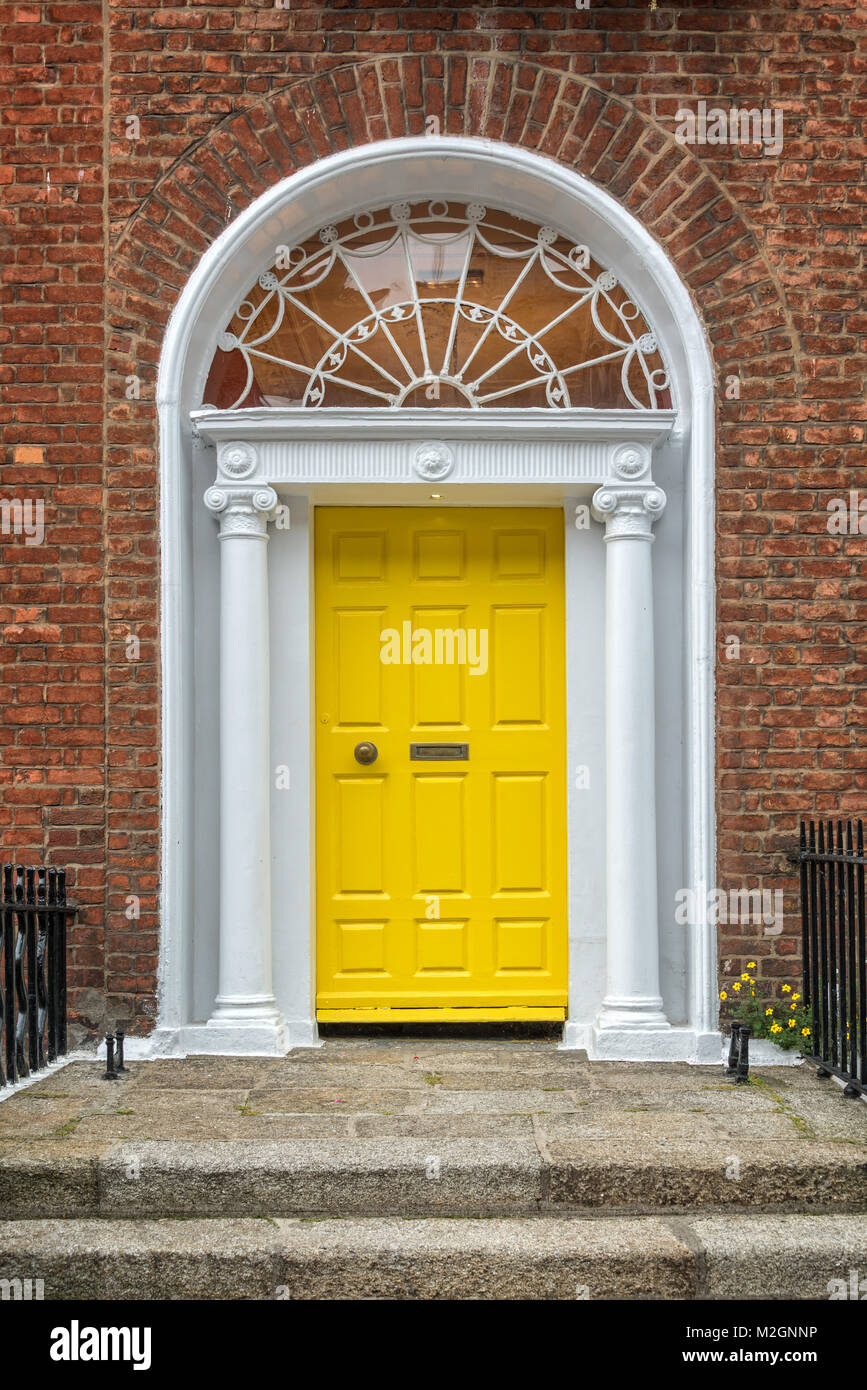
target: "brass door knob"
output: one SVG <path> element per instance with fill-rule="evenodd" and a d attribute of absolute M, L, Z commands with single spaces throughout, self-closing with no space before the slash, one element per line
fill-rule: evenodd
<path fill-rule="evenodd" d="M 375 744 L 365 741 L 357 744 L 354 750 L 354 756 L 359 763 L 366 765 L 372 764 L 376 759 L 378 755 L 378 750 Z"/>

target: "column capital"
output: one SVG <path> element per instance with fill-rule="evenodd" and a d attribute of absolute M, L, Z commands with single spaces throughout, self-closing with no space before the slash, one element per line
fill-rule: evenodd
<path fill-rule="evenodd" d="M 267 540 L 267 524 L 273 517 L 279 503 L 276 491 L 271 487 L 260 483 L 247 488 L 212 486 L 205 491 L 204 500 L 206 507 L 220 519 L 220 540 L 230 537 L 244 537 Z"/>
<path fill-rule="evenodd" d="M 605 541 L 623 538 L 653 540 L 653 523 L 661 516 L 666 504 L 666 496 L 662 489 L 649 480 L 631 483 L 618 481 L 607 482 L 597 489 L 592 499 L 592 513 L 597 520 L 605 523 Z"/>

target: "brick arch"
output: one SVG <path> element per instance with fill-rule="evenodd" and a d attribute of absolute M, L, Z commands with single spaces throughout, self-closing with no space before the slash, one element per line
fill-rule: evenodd
<path fill-rule="evenodd" d="M 433 117 L 444 134 L 477 136 L 520 146 L 571 167 L 615 197 L 659 240 L 690 290 L 709 333 L 720 370 L 733 370 L 747 359 L 762 363 L 762 377 L 791 372 L 798 346 L 775 278 L 740 210 L 706 168 L 664 128 L 624 100 L 570 74 L 513 59 L 448 55 L 378 59 L 299 79 L 269 98 L 225 118 L 161 177 L 151 193 L 117 233 L 110 290 L 114 347 L 122 357 L 155 367 L 163 326 L 189 272 L 235 214 L 280 180 L 328 154 L 378 140 L 425 133 Z"/>

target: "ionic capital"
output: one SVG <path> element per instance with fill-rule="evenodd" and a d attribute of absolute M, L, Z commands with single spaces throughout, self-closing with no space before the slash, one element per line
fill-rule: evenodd
<path fill-rule="evenodd" d="M 231 538 L 246 538 L 267 540 L 267 524 L 273 517 L 279 503 L 278 495 L 272 487 L 260 484 L 253 488 L 243 488 L 216 486 L 209 487 L 204 495 L 205 506 L 220 519 L 220 540 Z"/>
<path fill-rule="evenodd" d="M 613 481 L 605 484 L 596 491 L 592 499 L 592 512 L 595 518 L 605 524 L 605 541 L 627 538 L 653 541 L 653 524 L 662 514 L 667 500 L 663 490 L 650 481 L 643 483 L 629 483 Z"/>

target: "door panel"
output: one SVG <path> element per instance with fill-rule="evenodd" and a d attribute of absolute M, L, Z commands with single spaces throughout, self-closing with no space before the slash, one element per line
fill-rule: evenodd
<path fill-rule="evenodd" d="M 534 774 L 516 776 L 495 773 L 493 777 L 495 868 L 493 891 L 497 897 L 509 894 L 543 893 L 547 891 L 545 865 L 546 833 L 546 777 Z"/>
<path fill-rule="evenodd" d="M 337 872 L 333 883 L 334 895 L 341 898 L 354 895 L 384 892 L 383 797 L 385 786 L 384 779 L 376 776 L 358 777 L 337 776 L 334 780 L 337 808 L 337 823 L 339 842 L 336 863 Z"/>
<path fill-rule="evenodd" d="M 560 510 L 368 508 L 318 508 L 315 513 L 317 853 L 317 1014 L 322 1020 L 563 1018 L 566 1004 L 566 797 L 563 518 Z M 379 756 L 368 766 L 356 762 L 354 748 L 361 741 L 375 742 Z M 468 760 L 444 760 L 440 744 L 469 745 Z M 410 744 L 433 745 L 434 759 L 410 760 Z"/>
<path fill-rule="evenodd" d="M 411 705 L 414 729 L 421 732 L 427 728 L 459 728 L 464 726 L 464 687 L 461 666 L 441 661 L 438 665 L 435 661 L 430 664 L 410 665 Z M 411 613 L 414 629 L 422 628 L 432 632 L 458 632 L 466 630 L 466 610 L 453 607 L 431 609 L 415 607 Z M 448 655 L 446 643 L 442 643 L 442 656 Z M 436 658 L 435 643 L 432 654 Z"/>
<path fill-rule="evenodd" d="M 544 697 L 545 660 L 544 643 L 545 611 L 538 608 L 496 608 L 493 613 L 491 686 L 493 699 L 492 719 L 493 725 L 528 724 L 544 725 L 545 720 Z"/>
<path fill-rule="evenodd" d="M 417 775 L 411 781 L 415 812 L 412 831 L 416 865 L 414 895 L 461 893 L 466 891 L 464 868 L 464 848 L 466 840 L 464 777 L 455 777 Z"/>
<path fill-rule="evenodd" d="M 341 727 L 382 726 L 382 668 L 379 658 L 379 636 L 382 620 L 382 610 L 336 610 L 334 614 L 335 662 L 337 681 L 337 721 Z"/>

